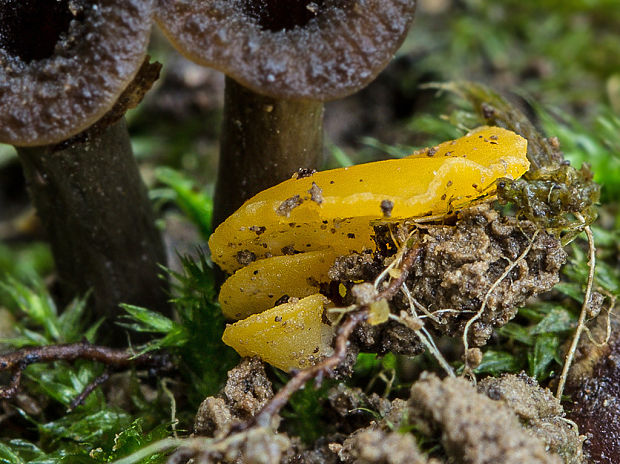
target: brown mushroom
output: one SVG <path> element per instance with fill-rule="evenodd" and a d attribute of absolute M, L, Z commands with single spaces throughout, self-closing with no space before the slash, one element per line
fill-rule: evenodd
<path fill-rule="evenodd" d="M 136 105 L 157 77 L 160 65 L 149 65 L 145 58 L 152 20 L 152 0 L 53 0 L 0 0 L 0 141 L 15 145 L 24 169 L 32 198 L 50 240 L 60 280 L 71 296 L 92 289 L 97 316 L 114 315 L 120 301 L 161 309 L 166 307 L 166 297 L 159 278 L 158 263 L 164 263 L 163 245 L 154 224 L 152 209 L 134 158 L 123 116 L 126 109 Z"/>
<path fill-rule="evenodd" d="M 299 168 L 316 168 L 321 162 L 323 102 L 351 94 L 368 84 L 387 64 L 403 40 L 413 17 L 415 0 L 159 0 L 155 16 L 164 32 L 181 52 L 194 61 L 220 70 L 227 74 L 219 172 L 215 198 L 214 223 L 219 223 L 245 200 L 259 191 L 287 178 Z"/>

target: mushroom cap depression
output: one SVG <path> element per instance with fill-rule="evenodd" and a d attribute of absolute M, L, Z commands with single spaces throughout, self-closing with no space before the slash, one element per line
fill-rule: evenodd
<path fill-rule="evenodd" d="M 414 14 L 415 0 L 157 0 L 156 19 L 168 37 L 182 53 L 195 62 L 218 69 L 253 91 L 277 98 L 296 100 L 330 100 L 352 94 L 372 81 L 387 64 L 403 41 Z"/>
<path fill-rule="evenodd" d="M 107 112 L 135 75 L 144 59 L 152 22 L 152 0 L 0 0 L 0 142 L 21 146 L 32 146 L 58 143 L 86 129 Z"/>

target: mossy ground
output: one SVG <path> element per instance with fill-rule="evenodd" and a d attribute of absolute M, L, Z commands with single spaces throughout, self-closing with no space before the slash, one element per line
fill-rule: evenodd
<path fill-rule="evenodd" d="M 475 112 L 464 101 L 422 86 L 426 83 L 466 78 L 485 82 L 511 99 L 546 136 L 557 136 L 565 156 L 577 167 L 586 160 L 602 188 L 598 219 L 593 228 L 598 254 L 595 288 L 607 297 L 603 309 L 620 293 L 619 242 L 620 210 L 620 63 L 619 8 L 615 0 L 581 1 L 498 2 L 421 0 L 415 25 L 396 59 L 372 85 L 352 97 L 326 105 L 327 168 L 406 154 L 418 148 L 456 137 L 475 125 Z M 159 85 L 129 117 L 133 144 L 170 245 L 176 316 L 171 320 L 139 308 L 128 308 L 123 327 L 153 333 L 155 341 L 147 349 L 167 348 L 176 358 L 178 373 L 157 379 L 139 371 L 116 375 L 112 384 L 96 390 L 82 406 L 67 414 L 66 408 L 78 393 L 104 370 L 92 362 L 41 364 L 28 367 L 23 393 L 14 401 L 0 403 L 0 462 L 15 464 L 29 462 L 108 462 L 128 456 L 163 438 L 189 435 L 201 400 L 220 391 L 238 356 L 219 342 L 224 323 L 216 303 L 216 275 L 207 258 L 195 247 L 204 246 L 211 231 L 212 193 L 222 101 L 223 77 L 182 60 L 155 35 L 151 54 L 165 65 Z M 53 261 L 28 203 L 15 157 L 9 147 L 0 148 L 0 335 L 7 348 L 75 341 L 85 335 L 96 341 L 96 321 L 87 321 L 88 308 L 78 300 L 62 309 L 54 301 Z M 525 371 L 544 386 L 553 385 L 563 362 L 562 348 L 574 329 L 588 272 L 586 243 L 580 236 L 567 247 L 570 259 L 554 292 L 521 308 L 515 319 L 494 332 L 474 373 L 480 377 Z M 355 414 L 335 419 L 329 412 L 331 383 L 320 389 L 307 388 L 297 393 L 282 414 L 285 430 L 307 442 L 348 427 L 348 433 L 385 414 L 378 400 L 357 403 Z M 434 357 L 426 354 L 410 359 L 393 355 L 360 354 L 348 385 L 389 400 L 408 396 L 409 387 L 423 369 L 442 373 Z M 431 431 L 405 423 L 399 430 L 413 436 L 426 457 L 444 457 L 443 445 Z M 458 370 L 460 356 L 454 343 L 438 338 L 438 347 Z M 268 368 L 268 375 L 277 390 L 288 377 Z M 153 452 L 134 459 L 143 462 L 162 462 L 165 455 Z M 192 258 L 175 259 L 175 249 Z"/>

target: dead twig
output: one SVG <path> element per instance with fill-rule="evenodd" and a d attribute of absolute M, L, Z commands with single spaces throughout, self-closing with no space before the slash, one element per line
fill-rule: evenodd
<path fill-rule="evenodd" d="M 86 386 L 82 392 L 71 402 L 67 412 L 71 412 L 85 401 L 88 396 L 98 387 L 106 382 L 110 378 L 110 373 L 107 368 L 101 375 L 96 378 Z"/>
<path fill-rule="evenodd" d="M 78 405 L 98 386 L 107 380 L 110 368 L 121 369 L 134 366 L 155 369 L 159 371 L 169 371 L 173 369 L 173 365 L 168 355 L 148 353 L 136 356 L 133 352 L 125 350 L 93 345 L 87 342 L 69 344 L 51 345 L 25 348 L 9 353 L 0 356 L 0 371 L 9 371 L 13 374 L 9 385 L 0 388 L 0 398 L 5 399 L 14 397 L 19 390 L 23 372 L 29 364 L 44 363 L 59 361 L 73 362 L 79 359 L 95 361 L 108 366 L 108 372 L 94 380 L 72 403 L 70 408 L 72 409 Z"/>

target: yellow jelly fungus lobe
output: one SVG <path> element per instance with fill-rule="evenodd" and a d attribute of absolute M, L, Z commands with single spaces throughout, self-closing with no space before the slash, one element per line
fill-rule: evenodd
<path fill-rule="evenodd" d="M 295 302 L 286 303 L 247 318 L 234 324 L 227 326 L 223 336 L 223 341 L 234 348 L 240 355 L 246 357 L 257 356 L 276 367 L 286 371 L 295 368 L 303 368 L 312 365 L 314 361 L 325 355 L 330 349 L 328 332 L 330 328 L 322 323 L 322 314 L 324 310 L 324 306 L 328 301 L 325 297 L 319 294 L 315 294 Z"/>
<path fill-rule="evenodd" d="M 302 298 L 319 292 L 320 284 L 329 282 L 328 271 L 333 264 L 338 255 L 331 249 L 281 256 L 256 261 L 240 269 L 225 281 L 220 290 L 219 301 L 225 316 L 230 319 L 242 319 L 252 314 L 258 313 L 273 307 L 277 301 L 284 297 L 293 297 Z"/>
<path fill-rule="evenodd" d="M 307 366 L 329 350 L 328 336 L 330 328 L 322 323 L 324 307 L 329 301 L 319 293 L 320 284 L 329 282 L 328 271 L 335 258 L 353 251 L 373 250 L 373 224 L 378 221 L 393 221 L 430 216 L 437 217 L 453 212 L 495 192 L 495 180 L 502 178 L 518 178 L 529 169 L 526 140 L 512 132 L 501 128 L 484 126 L 462 137 L 416 153 L 403 159 L 389 160 L 315 173 L 310 176 L 294 177 L 254 196 L 217 228 L 209 241 L 213 259 L 223 270 L 234 274 L 223 285 L 219 299 L 224 313 L 230 319 L 244 319 L 227 327 L 222 340 L 244 356 L 256 355 L 275 366 L 285 370 Z M 378 302 L 371 310 L 371 322 L 376 324 L 385 321 L 389 315 L 388 302 Z M 284 296 L 292 298 L 291 302 L 271 307 Z"/>
<path fill-rule="evenodd" d="M 247 256 L 257 259 L 288 254 L 286 250 L 296 253 L 320 250 L 329 247 L 341 254 L 373 247 L 371 221 L 379 219 L 394 220 L 444 214 L 460 209 L 476 199 L 493 193 L 495 181 L 499 178 L 518 178 L 530 167 L 526 155 L 527 140 L 512 132 L 498 127 L 483 126 L 456 140 L 445 142 L 433 148 L 424 150 L 402 159 L 395 159 L 318 172 L 312 175 L 287 180 L 254 196 L 219 226 L 209 240 L 213 260 L 225 271 L 231 273 L 243 266 Z"/>

